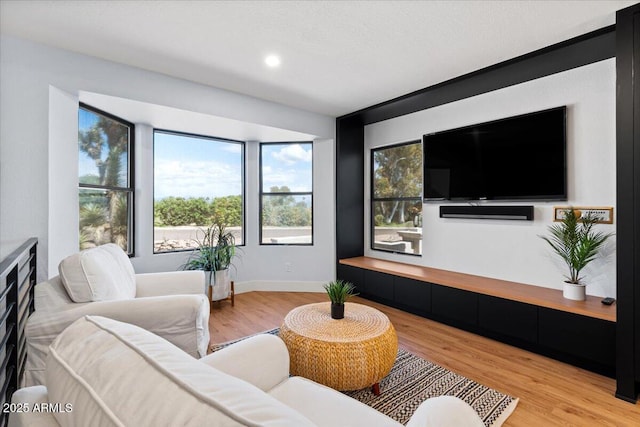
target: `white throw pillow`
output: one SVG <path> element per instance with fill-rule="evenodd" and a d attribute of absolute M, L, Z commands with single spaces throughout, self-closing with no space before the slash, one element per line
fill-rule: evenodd
<path fill-rule="evenodd" d="M 193 358 L 165 340 L 136 326 L 97 316 L 87 316 L 76 321 L 56 338 L 47 357 L 46 380 L 50 403 L 71 404 L 71 412 L 60 411 L 54 414 L 60 426 L 182 426 L 186 427 L 215 426 L 313 426 L 307 418 L 268 395 L 249 383 L 223 373 Z"/>
<path fill-rule="evenodd" d="M 102 246 L 81 251 L 62 260 L 58 267 L 61 280 L 71 299 L 76 303 L 134 298 L 136 293 L 135 273 L 127 255 L 118 245 L 110 243 Z"/>

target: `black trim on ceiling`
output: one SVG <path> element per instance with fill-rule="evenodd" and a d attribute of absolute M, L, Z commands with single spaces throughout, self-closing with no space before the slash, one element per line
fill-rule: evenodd
<path fill-rule="evenodd" d="M 615 24 L 508 60 L 446 81 L 352 113 L 336 118 L 340 121 L 349 118 L 358 117 L 364 125 L 408 114 L 433 107 L 550 75 L 614 57 L 616 52 Z"/>

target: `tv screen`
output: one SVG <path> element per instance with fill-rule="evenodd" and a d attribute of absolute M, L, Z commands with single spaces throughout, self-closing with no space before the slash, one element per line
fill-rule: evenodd
<path fill-rule="evenodd" d="M 423 137 L 424 163 L 424 199 L 429 200 L 567 200 L 566 169 L 566 106 L 425 135 Z"/>

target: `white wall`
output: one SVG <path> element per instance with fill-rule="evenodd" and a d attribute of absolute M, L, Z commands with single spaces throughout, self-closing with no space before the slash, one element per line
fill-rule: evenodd
<path fill-rule="evenodd" d="M 42 240 L 42 248 L 47 247 L 50 253 L 57 254 L 65 254 L 72 253 L 78 249 L 77 238 L 73 240 L 71 236 L 77 237 L 79 216 L 78 205 L 78 162 L 73 163 L 69 158 L 67 150 L 54 148 L 70 146 L 68 138 L 78 134 L 78 97 L 72 95 L 50 86 L 49 90 L 48 147 L 48 208 L 44 211 L 48 213 L 48 234 Z M 56 257 L 47 257 L 48 272 L 56 272 L 59 261 Z"/>
<path fill-rule="evenodd" d="M 553 218 L 553 206 L 616 206 L 615 138 L 615 58 L 604 61 L 396 118 L 365 126 L 365 236 L 365 255 L 386 259 L 558 289 L 562 287 L 564 268 L 551 254 L 545 242 L 537 236 L 545 233 Z M 369 228 L 370 224 L 369 157 L 371 148 L 422 138 L 424 134 L 531 112 L 563 105 L 568 105 L 567 134 L 568 166 L 568 202 L 519 203 L 515 204 L 534 204 L 534 221 L 479 220 L 445 219 L 439 218 L 439 203 L 425 202 L 423 216 L 423 255 L 419 258 L 370 250 Z M 584 270 L 588 294 L 600 296 L 616 296 L 615 237 L 606 244 L 605 257 L 594 262 Z M 600 229 L 607 232 L 615 232 L 615 221 L 613 225 L 599 225 Z"/>
<path fill-rule="evenodd" d="M 74 127 L 54 122 L 77 112 L 60 100 L 77 98 L 82 91 L 123 98 L 319 136 L 314 148 L 314 161 L 324 165 L 313 170 L 327 174 L 315 180 L 315 246 L 307 248 L 287 248 L 247 247 L 238 267 L 237 281 L 247 282 L 247 289 L 262 280 L 304 287 L 310 284 L 314 286 L 335 276 L 334 249 L 333 141 L 335 133 L 335 119 L 329 117 L 111 62 L 2 35 L 0 39 L 0 197 L 0 246 L 3 257 L 22 240 L 32 236 L 39 237 L 39 280 L 55 275 L 54 266 L 69 253 L 77 240 L 77 215 L 61 215 L 77 208 L 77 192 L 68 188 L 70 182 L 77 182 L 77 124 L 73 134 L 68 130 Z M 140 256 L 132 260 L 138 271 L 165 271 L 174 269 L 184 261 L 179 254 L 152 256 L 150 243 L 136 241 Z M 141 138 L 142 148 L 138 147 L 137 175 L 148 176 L 151 167 L 149 139 Z M 136 217 L 141 223 L 136 231 L 138 239 L 149 235 L 151 225 L 141 219 L 149 214 L 149 206 L 143 203 L 136 207 Z M 151 186 L 143 179 L 136 182 L 136 200 L 152 200 Z M 49 216 L 49 204 L 69 208 Z M 292 263 L 293 271 L 287 274 L 282 267 L 285 261 Z M 151 131 L 143 126 L 137 131 L 139 137 Z M 255 209 L 249 203 L 256 203 L 247 199 L 247 210 Z M 66 139 L 59 131 L 66 128 Z M 256 166 L 248 163 L 247 170 Z"/>

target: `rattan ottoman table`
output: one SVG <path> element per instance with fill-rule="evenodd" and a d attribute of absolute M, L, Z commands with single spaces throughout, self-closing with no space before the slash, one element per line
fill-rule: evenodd
<path fill-rule="evenodd" d="M 395 361 L 398 345 L 395 329 L 385 314 L 371 307 L 354 303 L 345 303 L 345 318 L 337 320 L 330 317 L 330 302 L 305 305 L 295 308 L 287 314 L 280 330 L 280 336 L 286 344 L 290 354 L 290 371 L 292 375 L 302 376 L 340 391 L 357 390 L 372 386 L 375 394 L 380 394 L 379 383 L 390 371 Z"/>

